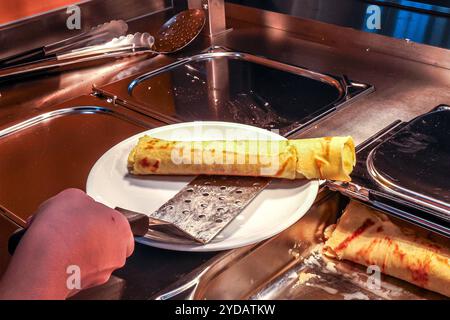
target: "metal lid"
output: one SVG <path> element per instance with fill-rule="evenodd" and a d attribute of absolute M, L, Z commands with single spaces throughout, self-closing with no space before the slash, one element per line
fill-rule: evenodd
<path fill-rule="evenodd" d="M 352 173 L 352 182 L 327 181 L 327 185 L 330 189 L 335 190 L 394 216 L 445 236 L 450 237 L 450 113 L 450 106 L 441 105 L 407 123 L 397 121 L 382 130 L 357 147 L 357 163 Z"/>

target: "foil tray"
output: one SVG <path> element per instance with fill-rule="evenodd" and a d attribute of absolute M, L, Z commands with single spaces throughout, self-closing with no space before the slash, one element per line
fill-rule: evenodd
<path fill-rule="evenodd" d="M 352 175 L 352 183 L 328 182 L 329 187 L 353 198 L 359 199 L 374 207 L 427 229 L 450 238 L 450 106 L 441 105 L 407 123 L 398 121 L 383 130 L 358 147 L 357 158 L 357 164 Z"/>

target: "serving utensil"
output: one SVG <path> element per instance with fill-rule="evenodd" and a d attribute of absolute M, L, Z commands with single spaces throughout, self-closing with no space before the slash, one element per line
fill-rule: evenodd
<path fill-rule="evenodd" d="M 188 45 L 199 35 L 205 24 L 206 18 L 204 11 L 200 9 L 192 9 L 186 11 L 180 12 L 165 23 L 156 34 L 154 38 L 147 33 L 138 33 L 113 39 L 105 44 L 76 49 L 69 52 L 54 54 L 49 57 L 47 56 L 43 59 L 10 67 L 0 70 L 0 81 L 30 74 L 31 73 L 41 72 L 93 61 L 104 59 L 116 59 L 141 54 L 171 54 L 183 49 Z"/>
<path fill-rule="evenodd" d="M 207 244 L 217 236 L 235 217 L 241 213 L 244 209 L 258 194 L 269 183 L 270 179 L 259 177 L 215 176 L 198 176 L 152 214 L 149 217 L 169 223 L 178 229 L 183 231 L 187 236 L 179 238 L 190 238 L 201 244 Z M 147 237 L 153 240 L 161 241 L 164 236 L 159 232 L 148 233 Z M 154 228 L 150 228 L 155 231 L 161 231 Z"/>
<path fill-rule="evenodd" d="M 164 234 L 164 240 L 177 243 L 178 241 L 191 243 L 196 241 L 196 239 L 192 238 L 189 233 L 185 233 L 183 230 L 168 222 L 147 216 L 149 215 L 122 208 L 116 207 L 115 209 L 124 215 L 129 222 L 132 233 L 135 237 L 141 237 L 146 235 L 150 229 L 155 231 L 155 232 Z M 9 237 L 8 244 L 8 252 L 13 255 L 22 238 L 27 232 L 27 228 L 19 228 Z"/>
<path fill-rule="evenodd" d="M 145 214 L 118 207 L 114 208 L 127 218 L 134 236 L 141 237 L 145 236 L 153 240 L 177 244 L 189 243 L 206 244 L 216 237 L 256 196 L 269 183 L 270 179 L 261 177 L 203 176 L 198 176 L 157 210 L 149 216 Z M 8 252 L 12 255 L 28 229 L 20 228 L 10 236 L 8 243 Z"/>
<path fill-rule="evenodd" d="M 147 232 L 149 224 L 149 218 L 147 215 L 119 208 L 116 208 L 116 210 L 120 211 L 127 219 L 130 224 L 131 229 L 134 236 L 144 236 Z M 26 228 L 19 228 L 9 237 L 8 244 L 8 251 L 12 256 L 15 251 L 23 236 L 26 234 L 27 230 Z"/>
<path fill-rule="evenodd" d="M 183 49 L 196 39 L 204 27 L 206 20 L 206 16 L 204 10 L 200 9 L 190 9 L 179 13 L 170 19 L 164 24 L 161 27 L 155 36 L 155 43 L 153 49 L 154 52 L 160 54 L 171 54 Z"/>
<path fill-rule="evenodd" d="M 88 46 L 92 46 L 105 43 L 126 34 L 128 27 L 127 23 L 122 20 L 113 20 L 97 26 L 88 31 L 73 37 L 38 48 L 33 49 L 1 59 L 0 60 L 0 68 L 4 68 L 11 67 L 23 64 L 51 58 L 57 55 L 71 50 Z"/>

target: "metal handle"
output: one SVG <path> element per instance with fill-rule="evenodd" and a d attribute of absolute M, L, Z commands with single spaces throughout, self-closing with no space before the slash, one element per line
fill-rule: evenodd
<path fill-rule="evenodd" d="M 13 255 L 16 249 L 22 238 L 25 234 L 27 229 L 23 228 L 19 228 L 9 237 L 8 244 L 8 251 L 10 255 Z"/>
<path fill-rule="evenodd" d="M 113 20 L 97 26 L 88 31 L 67 39 L 46 45 L 45 47 L 36 48 L 1 59 L 0 60 L 0 67 L 3 68 L 16 66 L 26 63 L 35 62 L 49 58 L 54 57 L 59 53 L 68 51 L 75 48 L 79 48 L 88 45 L 92 45 L 96 43 L 105 43 L 113 39 L 113 38 L 123 36 L 129 28 L 126 22 L 122 20 Z"/>
<path fill-rule="evenodd" d="M 147 215 L 129 210 L 117 207 L 113 209 L 123 214 L 127 219 L 130 225 L 132 232 L 134 236 L 139 236 L 139 237 L 143 236 L 148 232 L 149 222 L 149 218 Z"/>
<path fill-rule="evenodd" d="M 21 53 L 4 58 L 0 60 L 0 66 L 1 68 L 5 68 L 21 64 L 38 60 L 41 60 L 47 58 L 44 48 L 35 48 L 37 49 L 32 49 Z"/>
<path fill-rule="evenodd" d="M 154 50 L 132 50 L 115 52 L 108 54 L 97 54 L 90 56 L 85 56 L 77 58 L 58 60 L 56 57 L 38 62 L 9 68 L 0 70 L 0 82 L 19 78 L 32 75 L 33 74 L 38 74 L 75 66 L 90 62 L 103 62 L 107 60 L 113 60 L 126 57 L 149 54 L 154 54 Z"/>

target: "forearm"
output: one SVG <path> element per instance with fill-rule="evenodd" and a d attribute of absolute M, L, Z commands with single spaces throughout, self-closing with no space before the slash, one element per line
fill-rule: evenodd
<path fill-rule="evenodd" d="M 0 299 L 65 299 L 68 295 L 70 291 L 67 286 L 66 262 L 49 256 L 45 249 L 39 250 L 32 250 L 28 247 L 19 245 L 7 269 L 0 282 Z"/>
<path fill-rule="evenodd" d="M 51 299 L 64 299 L 68 296 L 69 292 L 63 277 L 51 273 L 34 275 L 30 276 L 25 274 L 20 274 L 17 272 L 7 272 L 0 283 L 0 300 L 10 300 Z"/>

